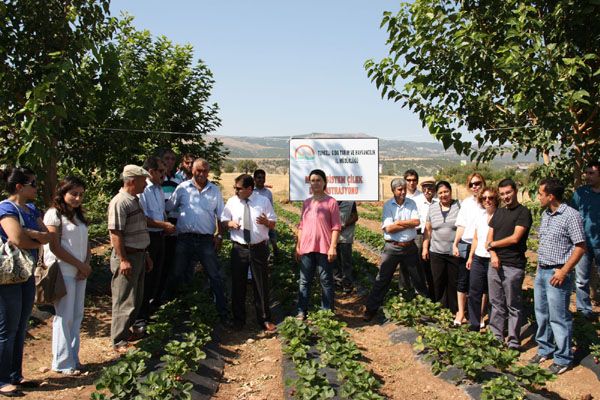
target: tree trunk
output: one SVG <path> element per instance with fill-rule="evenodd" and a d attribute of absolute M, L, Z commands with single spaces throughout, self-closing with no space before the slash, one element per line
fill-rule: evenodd
<path fill-rule="evenodd" d="M 46 207 L 50 207 L 52 203 L 54 192 L 58 182 L 57 171 L 57 159 L 55 154 L 52 154 L 48 160 L 48 164 L 45 169 L 45 176 L 46 176 L 44 188 L 43 193 L 44 204 Z M 56 141 L 57 140 L 53 139 L 53 148 L 56 148 Z"/>

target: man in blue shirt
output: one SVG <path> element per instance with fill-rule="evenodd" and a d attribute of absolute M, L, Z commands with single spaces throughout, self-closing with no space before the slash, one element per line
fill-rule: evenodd
<path fill-rule="evenodd" d="M 536 337 L 539 348 L 537 354 L 531 359 L 531 363 L 540 363 L 550 358 L 555 359 L 549 370 L 557 375 L 566 371 L 573 363 L 573 353 L 571 348 L 572 328 L 572 317 L 569 306 L 572 285 L 570 273 L 585 252 L 585 237 L 582 218 L 576 210 L 563 203 L 564 186 L 555 178 L 541 180 L 538 192 L 538 198 L 542 207 L 546 208 L 542 215 L 539 231 L 538 266 L 535 281 L 534 291 L 535 313 L 538 327 Z"/>
<path fill-rule="evenodd" d="M 210 166 L 206 160 L 199 158 L 194 161 L 192 168 L 192 178 L 180 184 L 166 204 L 167 212 L 179 208 L 179 215 L 177 219 L 177 229 L 178 237 L 175 255 L 175 268 L 168 281 L 164 296 L 168 299 L 174 295 L 178 286 L 192 281 L 196 264 L 200 262 L 208 276 L 215 299 L 217 310 L 223 322 L 227 321 L 227 308 L 219 262 L 217 254 L 222 242 L 222 228 L 219 222 L 224 206 L 224 202 L 219 188 L 208 180 Z"/>
<path fill-rule="evenodd" d="M 595 260 L 596 268 L 600 267 L 600 162 L 593 162 L 588 165 L 585 171 L 585 178 L 587 184 L 577 189 L 573 196 L 572 203 L 573 208 L 579 211 L 583 219 L 587 250 L 579 262 L 576 267 L 576 301 L 577 309 L 588 319 L 593 318 L 590 294 L 590 282 L 592 274 L 596 275 L 598 271 L 592 271 L 592 265 Z"/>
<path fill-rule="evenodd" d="M 417 234 L 416 229 L 420 223 L 417 205 L 413 200 L 406 198 L 407 190 L 407 181 L 402 178 L 394 178 L 391 183 L 391 187 L 394 197 L 384 204 L 382 218 L 382 227 L 384 234 L 385 244 L 378 275 L 366 302 L 363 318 L 366 322 L 373 319 L 382 303 L 388 290 L 399 262 L 405 271 L 417 293 L 423 296 L 428 296 L 423 270 L 419 268 L 418 249 L 415 240 Z"/>

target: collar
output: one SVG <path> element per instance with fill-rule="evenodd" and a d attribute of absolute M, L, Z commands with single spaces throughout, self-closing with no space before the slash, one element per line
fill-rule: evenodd
<path fill-rule="evenodd" d="M 123 194 L 127 199 L 131 200 L 138 199 L 137 197 L 132 195 L 129 193 L 123 188 L 122 187 L 119 191 L 119 193 Z"/>
<path fill-rule="evenodd" d="M 556 209 L 553 213 L 549 207 L 545 209 L 546 214 L 550 215 L 551 216 L 564 213 L 567 207 L 568 206 L 564 203 L 561 203 L 557 209 Z"/>

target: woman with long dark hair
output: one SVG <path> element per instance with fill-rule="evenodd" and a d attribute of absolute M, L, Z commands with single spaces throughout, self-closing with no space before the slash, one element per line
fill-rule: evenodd
<path fill-rule="evenodd" d="M 50 232 L 54 233 L 53 237 L 49 244 L 45 246 L 44 261 L 49 266 L 57 260 L 64 280 L 67 294 L 54 302 L 56 313 L 53 323 L 52 352 L 53 350 L 52 370 L 67 375 L 79 375 L 81 366 L 78 355 L 80 342 L 80 328 L 83 317 L 86 279 L 91 272 L 87 222 L 82 209 L 82 202 L 85 190 L 85 183 L 79 178 L 72 176 L 68 176 L 58 184 L 52 207 L 45 213 L 44 222 Z"/>
<path fill-rule="evenodd" d="M 318 270 L 322 292 L 321 301 L 323 309 L 334 310 L 334 302 L 333 263 L 337 255 L 336 251 L 341 225 L 339 209 L 336 200 L 325 192 L 327 182 L 325 173 L 318 168 L 309 173 L 310 185 L 312 196 L 305 200 L 302 207 L 301 220 L 298 230 L 298 239 L 296 249 L 296 256 L 300 263 L 299 296 L 298 301 L 297 318 L 305 318 L 308 310 L 310 295 L 310 288 L 315 271 Z"/>
<path fill-rule="evenodd" d="M 9 396 L 22 396 L 18 388 L 36 386 L 37 382 L 24 379 L 22 372 L 23 354 L 27 324 L 33 308 L 35 292 L 34 273 L 27 281 L 21 283 L 0 285 L 0 395 Z M 39 247 L 49 241 L 51 236 L 48 232 L 41 218 L 41 213 L 32 202 L 37 197 L 37 184 L 35 174 L 30 169 L 21 167 L 5 171 L 2 177 L 6 182 L 6 190 L 9 194 L 8 198 L 0 203 L 0 236 L 4 242 L 9 241 L 13 245 L 24 251 L 30 252 L 34 260 L 37 260 Z"/>

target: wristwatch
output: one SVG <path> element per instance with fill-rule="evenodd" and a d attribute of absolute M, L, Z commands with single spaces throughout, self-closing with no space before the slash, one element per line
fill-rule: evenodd
<path fill-rule="evenodd" d="M 215 236 L 217 237 L 217 238 L 221 240 L 223 239 L 223 235 L 219 234 Z"/>

